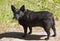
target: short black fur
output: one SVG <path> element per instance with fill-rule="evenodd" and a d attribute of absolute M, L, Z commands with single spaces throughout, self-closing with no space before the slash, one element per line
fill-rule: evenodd
<path fill-rule="evenodd" d="M 51 27 L 54 33 L 53 37 L 54 36 L 56 36 L 56 35 L 55 22 L 54 17 L 52 13 L 47 11 L 38 11 L 40 12 L 33 11 L 26 9 L 25 8 L 24 4 L 20 9 L 16 9 L 12 4 L 11 7 L 11 8 L 14 14 L 14 18 L 17 19 L 19 24 L 23 26 L 24 30 L 24 35 L 23 36 L 24 38 L 27 34 L 27 28 L 28 26 L 30 31 L 28 34 L 31 34 L 32 32 L 32 27 L 39 26 L 43 27 L 47 34 L 47 38 L 44 39 L 48 40 L 49 39 L 50 33 L 50 29 Z"/>

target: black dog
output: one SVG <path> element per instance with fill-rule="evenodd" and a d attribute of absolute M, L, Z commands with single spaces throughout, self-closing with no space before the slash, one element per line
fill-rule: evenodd
<path fill-rule="evenodd" d="M 28 34 L 31 34 L 32 32 L 32 27 L 36 26 L 40 26 L 43 27 L 47 34 L 47 38 L 44 39 L 48 40 L 49 39 L 50 33 L 50 29 L 51 27 L 54 33 L 53 37 L 54 36 L 56 36 L 56 34 L 55 23 L 53 14 L 47 11 L 34 12 L 34 11 L 29 10 L 25 9 L 25 8 L 24 4 L 20 9 L 16 9 L 12 4 L 11 7 L 11 8 L 14 14 L 14 18 L 18 20 L 19 24 L 21 24 L 22 25 L 24 29 L 24 33 L 23 37 L 25 37 L 27 35 L 27 27 L 29 27 L 30 32 Z"/>

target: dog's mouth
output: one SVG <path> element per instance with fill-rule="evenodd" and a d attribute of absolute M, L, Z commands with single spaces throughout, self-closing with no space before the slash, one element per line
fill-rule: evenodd
<path fill-rule="evenodd" d="M 15 17 L 11 18 L 14 19 L 15 19 Z"/>
<path fill-rule="evenodd" d="M 13 17 L 12 19 L 18 20 L 18 18 Z"/>
<path fill-rule="evenodd" d="M 14 17 L 12 19 L 18 20 Z"/>

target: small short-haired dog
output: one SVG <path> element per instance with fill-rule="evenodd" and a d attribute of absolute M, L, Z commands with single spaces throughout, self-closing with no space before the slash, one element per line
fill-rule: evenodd
<path fill-rule="evenodd" d="M 15 19 L 18 20 L 19 24 L 23 26 L 24 30 L 24 35 L 23 36 L 24 38 L 27 34 L 27 28 L 28 26 L 30 31 L 28 34 L 31 34 L 32 32 L 32 27 L 39 26 L 43 27 L 47 34 L 47 38 L 44 39 L 48 40 L 49 39 L 50 33 L 50 29 L 51 27 L 54 33 L 53 37 L 54 36 L 56 36 L 56 35 L 55 22 L 54 17 L 52 13 L 47 11 L 38 11 L 40 12 L 33 11 L 26 9 L 25 8 L 24 4 L 20 9 L 16 9 L 12 4 L 11 7 L 11 8 L 14 14 L 13 14 Z"/>

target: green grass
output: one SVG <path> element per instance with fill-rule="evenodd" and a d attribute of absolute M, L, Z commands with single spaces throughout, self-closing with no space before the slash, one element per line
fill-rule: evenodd
<path fill-rule="evenodd" d="M 19 8 L 23 5 L 25 5 L 25 8 L 28 9 L 35 11 L 43 11 L 44 10 L 52 12 L 54 15 L 56 20 L 60 20 L 60 0 L 48 1 L 50 0 L 0 0 L 0 23 L 1 23 L 9 27 L 12 23 L 17 23 L 14 25 L 18 25 L 17 21 L 12 19 L 13 17 L 13 13 L 11 9 L 11 5 L 13 5 L 17 8 Z"/>

